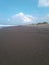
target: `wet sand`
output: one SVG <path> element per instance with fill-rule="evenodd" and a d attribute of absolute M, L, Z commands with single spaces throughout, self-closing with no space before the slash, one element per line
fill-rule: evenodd
<path fill-rule="evenodd" d="M 0 65 L 49 65 L 49 24 L 48 26 L 46 25 L 44 26 L 19 26 L 9 27 L 1 29 L 0 30 Z"/>

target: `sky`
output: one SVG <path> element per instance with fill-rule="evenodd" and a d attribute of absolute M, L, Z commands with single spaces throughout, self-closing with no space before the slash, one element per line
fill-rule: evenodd
<path fill-rule="evenodd" d="M 29 24 L 41 22 L 46 21 L 49 23 L 49 0 L 0 0 L 0 25 L 18 25 Z"/>

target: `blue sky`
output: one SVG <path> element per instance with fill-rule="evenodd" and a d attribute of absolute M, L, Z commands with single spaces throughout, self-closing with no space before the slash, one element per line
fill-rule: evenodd
<path fill-rule="evenodd" d="M 28 24 L 32 23 L 36 23 L 40 22 L 47 21 L 49 22 L 49 0 L 0 0 L 0 25 L 17 25 L 26 24 L 30 23 Z"/>

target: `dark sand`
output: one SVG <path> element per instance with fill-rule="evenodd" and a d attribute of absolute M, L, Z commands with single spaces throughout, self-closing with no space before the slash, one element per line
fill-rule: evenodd
<path fill-rule="evenodd" d="M 49 24 L 48 26 L 44 25 L 46 26 L 19 26 L 15 27 L 17 26 L 14 27 L 4 28 L 0 30 L 0 65 L 49 65 Z"/>

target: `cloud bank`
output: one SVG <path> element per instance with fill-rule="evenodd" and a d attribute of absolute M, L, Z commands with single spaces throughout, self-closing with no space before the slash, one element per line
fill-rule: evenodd
<path fill-rule="evenodd" d="M 40 7 L 49 7 L 49 0 L 39 0 L 38 5 Z"/>
<path fill-rule="evenodd" d="M 29 24 L 35 21 L 36 18 L 30 15 L 25 14 L 22 12 L 19 13 L 14 15 L 9 18 L 8 21 L 17 22 L 19 22 L 23 24 Z"/>
<path fill-rule="evenodd" d="M 39 17 L 35 17 L 31 15 L 23 14 L 25 13 L 21 12 L 19 13 L 14 15 L 9 18 L 8 19 L 9 24 L 12 25 L 18 25 L 29 24 L 33 24 L 31 23 L 35 24 L 39 22 L 45 22 L 43 21 L 49 22 L 49 14 L 48 14 L 44 16 Z"/>

